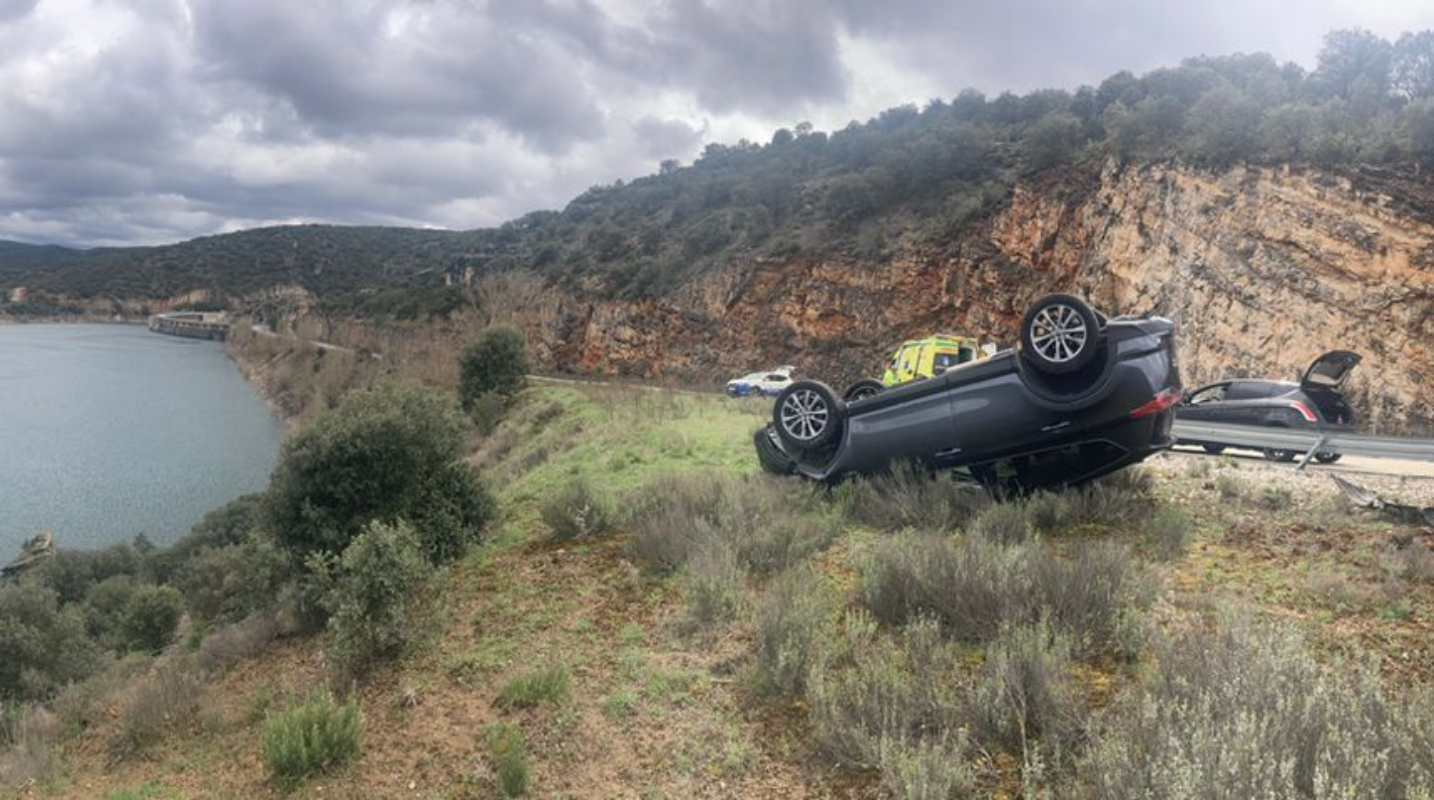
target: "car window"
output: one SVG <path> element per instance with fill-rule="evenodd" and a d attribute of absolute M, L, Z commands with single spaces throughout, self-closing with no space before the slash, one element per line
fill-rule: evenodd
<path fill-rule="evenodd" d="M 944 352 L 940 352 L 935 355 L 933 366 L 937 368 L 947 369 L 956 365 L 960 362 L 956 353 Z"/>
<path fill-rule="evenodd" d="M 966 363 L 975 360 L 976 354 L 975 349 L 968 347 L 963 347 L 959 349 L 958 363 Z"/>
<path fill-rule="evenodd" d="M 1280 388 L 1278 384 L 1256 381 L 1243 381 L 1231 383 L 1225 397 L 1226 400 L 1247 400 L 1264 398 L 1279 393 Z"/>
<path fill-rule="evenodd" d="M 1217 402 L 1225 399 L 1229 384 L 1218 384 L 1197 391 L 1191 395 L 1190 400 L 1191 404 L 1198 404 L 1208 402 Z"/>
<path fill-rule="evenodd" d="M 771 374 L 767 376 L 767 380 L 771 382 L 785 382 L 789 380 L 788 376 L 781 374 Z"/>

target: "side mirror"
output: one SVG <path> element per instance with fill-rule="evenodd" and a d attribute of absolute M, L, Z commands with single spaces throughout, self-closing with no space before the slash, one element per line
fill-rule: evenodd
<path fill-rule="evenodd" d="M 934 366 L 933 369 L 933 376 L 939 376 L 943 374 L 947 371 L 947 367 L 943 366 Z"/>

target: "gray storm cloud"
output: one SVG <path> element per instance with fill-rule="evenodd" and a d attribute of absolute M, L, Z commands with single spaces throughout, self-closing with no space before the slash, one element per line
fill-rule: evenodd
<path fill-rule="evenodd" d="M 1325 30 L 1361 24 L 1385 35 L 1434 25 L 1434 12 L 1423 3 L 1383 4 L 1374 12 L 1335 0 L 1306 3 L 1299 13 L 1267 0 L 1172 3 L 896 0 L 880 4 L 854 0 L 672 0 L 655 4 L 620 0 L 370 0 L 366 2 L 262 0 L 149 0 L 123 5 L 97 0 L 0 0 L 0 238 L 79 245 L 151 243 L 276 222 L 303 221 L 472 227 L 490 225 L 536 208 L 558 207 L 590 185 L 652 172 L 661 158 L 691 159 L 707 142 L 764 137 L 806 118 L 831 127 L 899 103 L 926 100 L 933 85 L 948 97 L 971 84 L 989 92 L 1095 82 L 1120 68 L 1147 69 L 1192 55 L 1261 50 L 1309 64 Z"/>

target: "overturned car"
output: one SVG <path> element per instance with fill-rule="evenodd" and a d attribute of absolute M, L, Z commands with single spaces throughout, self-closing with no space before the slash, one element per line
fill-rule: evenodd
<path fill-rule="evenodd" d="M 755 447 L 764 470 L 831 482 L 851 474 L 880 472 L 898 459 L 914 460 L 933 470 L 963 468 L 995 494 L 1009 494 L 1083 483 L 1139 461 L 1171 445 L 1172 407 L 1182 398 L 1172 322 L 1158 317 L 1105 319 L 1077 297 L 1056 293 L 1032 303 L 1021 324 L 1021 347 L 949 369 L 941 374 L 849 402 L 841 399 L 826 384 L 810 380 L 795 381 L 776 397 L 772 421 L 755 435 Z"/>

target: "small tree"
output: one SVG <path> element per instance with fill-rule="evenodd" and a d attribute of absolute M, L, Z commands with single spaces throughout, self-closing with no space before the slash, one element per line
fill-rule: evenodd
<path fill-rule="evenodd" d="M 136 588 L 125 608 L 120 624 L 120 634 L 128 649 L 156 652 L 172 643 L 183 609 L 183 598 L 177 590 L 168 586 L 145 585 Z"/>
<path fill-rule="evenodd" d="M 267 519 L 280 544 L 302 559 L 313 552 L 342 553 L 370 521 L 407 519 L 415 525 L 423 551 L 433 561 L 449 560 L 475 541 L 493 513 L 493 499 L 471 469 L 461 461 L 468 425 L 451 402 L 438 394 L 417 388 L 389 385 L 353 393 L 336 409 L 320 416 L 313 424 L 285 442 L 267 499 Z"/>
<path fill-rule="evenodd" d="M 328 627 L 332 638 L 331 660 L 344 677 L 361 676 L 373 663 L 400 654 L 414 636 L 413 608 L 417 605 L 420 592 L 432 569 L 421 553 L 412 527 L 401 521 L 393 525 L 374 522 L 367 526 L 337 560 L 320 556 L 311 557 L 311 570 L 324 588 L 320 602 L 329 615 Z"/>
<path fill-rule="evenodd" d="M 83 620 L 77 606 L 61 608 L 57 592 L 27 581 L 0 586 L 0 659 L 0 699 L 43 698 L 56 688 L 89 675 L 99 665 L 100 653 L 98 647 L 87 637 Z"/>
<path fill-rule="evenodd" d="M 465 411 L 471 411 L 475 402 L 490 391 L 510 398 L 523 388 L 529 367 L 523 334 L 511 327 L 491 327 L 483 332 L 477 340 L 465 348 L 461 357 L 460 398 Z"/>

